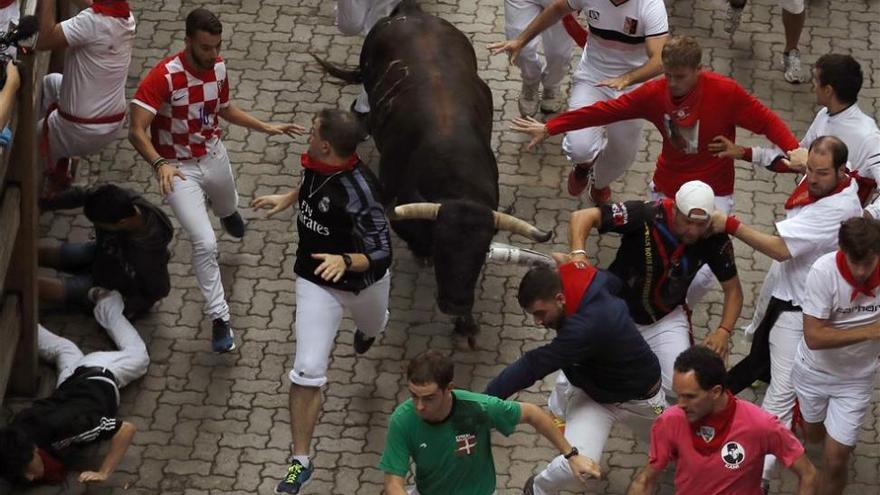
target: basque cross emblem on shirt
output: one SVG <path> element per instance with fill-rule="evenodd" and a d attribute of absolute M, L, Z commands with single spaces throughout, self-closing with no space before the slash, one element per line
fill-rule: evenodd
<path fill-rule="evenodd" d="M 460 456 L 471 455 L 472 451 L 475 450 L 477 443 L 475 435 L 471 434 L 460 434 L 455 436 L 456 446 L 456 455 Z"/>

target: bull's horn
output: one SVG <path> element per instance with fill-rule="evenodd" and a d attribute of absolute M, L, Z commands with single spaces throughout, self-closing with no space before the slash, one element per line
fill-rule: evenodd
<path fill-rule="evenodd" d="M 544 232 L 527 222 L 511 215 L 499 212 L 493 212 L 495 225 L 496 229 L 501 230 L 506 230 L 532 239 L 538 242 L 544 242 L 549 240 L 552 236 L 552 232 Z"/>
<path fill-rule="evenodd" d="M 410 204 L 399 205 L 394 208 L 390 217 L 393 220 L 436 220 L 441 204 L 439 203 L 408 203 Z"/>

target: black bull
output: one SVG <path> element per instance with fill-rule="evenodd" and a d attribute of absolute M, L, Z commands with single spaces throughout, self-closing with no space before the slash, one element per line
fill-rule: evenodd
<path fill-rule="evenodd" d="M 437 304 L 444 313 L 456 316 L 455 332 L 468 338 L 472 347 L 479 328 L 472 315 L 475 287 L 495 230 L 507 230 L 544 242 L 551 236 L 514 217 L 497 212 L 499 200 L 497 163 L 490 144 L 493 119 L 493 105 L 491 90 L 478 76 L 475 52 L 468 38 L 448 22 L 425 13 L 413 2 L 405 0 L 389 17 L 379 21 L 365 38 L 358 69 L 348 70 L 317 60 L 329 73 L 351 83 L 363 83 L 368 94 L 371 111 L 369 117 L 370 132 L 381 155 L 379 173 L 386 205 L 395 207 L 391 215 L 393 228 L 418 258 L 433 258 L 437 288 Z"/>

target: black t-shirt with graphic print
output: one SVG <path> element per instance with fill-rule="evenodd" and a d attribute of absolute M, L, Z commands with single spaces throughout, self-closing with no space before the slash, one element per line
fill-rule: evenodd
<path fill-rule="evenodd" d="M 682 247 L 671 231 L 668 211 L 675 206 L 668 200 L 654 201 L 630 201 L 607 204 L 600 207 L 602 217 L 599 233 L 614 232 L 623 234 L 616 257 L 608 269 L 623 281 L 624 287 L 620 295 L 626 301 L 633 319 L 636 323 L 644 325 L 654 323 L 685 302 L 688 288 L 698 271 L 704 264 L 708 265 L 719 281 L 724 282 L 737 275 L 732 242 L 727 234 L 713 234 L 693 244 Z"/>

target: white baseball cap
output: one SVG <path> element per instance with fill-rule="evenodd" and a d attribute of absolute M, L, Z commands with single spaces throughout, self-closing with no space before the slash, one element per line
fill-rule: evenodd
<path fill-rule="evenodd" d="M 697 220 L 707 220 L 715 209 L 715 194 L 711 187 L 702 181 L 694 180 L 686 183 L 682 185 L 676 194 L 675 201 L 677 207 L 679 211 L 689 218 Z"/>

